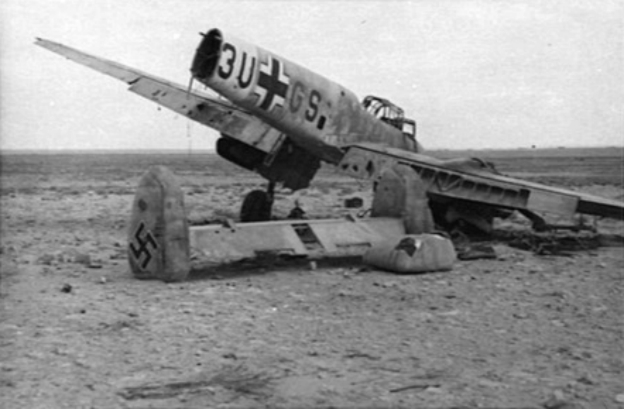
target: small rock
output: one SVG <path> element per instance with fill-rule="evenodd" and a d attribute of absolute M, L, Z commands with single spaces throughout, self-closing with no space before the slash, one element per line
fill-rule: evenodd
<path fill-rule="evenodd" d="M 91 258 L 89 254 L 85 253 L 76 253 L 73 258 L 75 263 L 80 264 L 87 266 L 88 266 L 92 263 Z"/>
<path fill-rule="evenodd" d="M 619 403 L 624 403 L 624 393 L 620 394 L 619 394 L 615 396 L 615 401 Z"/>
<path fill-rule="evenodd" d="M 581 409 L 583 408 L 579 405 L 564 399 L 565 397 L 564 393 L 560 390 L 555 390 L 552 394 L 551 398 L 542 405 L 546 409 Z"/>
<path fill-rule="evenodd" d="M 36 261 L 38 264 L 48 265 L 52 265 L 55 260 L 56 259 L 54 255 L 50 254 L 43 254 L 43 255 L 39 257 Z"/>
<path fill-rule="evenodd" d="M 577 382 L 582 384 L 589 385 L 594 385 L 595 383 L 596 382 L 587 375 L 584 375 L 577 379 Z"/>
<path fill-rule="evenodd" d="M 107 282 L 107 278 L 103 276 L 101 278 L 100 276 L 99 283 L 102 284 L 106 284 Z"/>
<path fill-rule="evenodd" d="M 316 261 L 310 261 L 309 266 L 309 267 L 311 271 L 315 271 L 317 269 L 317 265 Z"/>
<path fill-rule="evenodd" d="M 61 289 L 61 292 L 66 293 L 70 293 L 72 291 L 73 287 L 69 284 L 68 285 L 67 283 L 63 285 Z"/>
<path fill-rule="evenodd" d="M 102 259 L 98 257 L 99 258 L 90 257 L 89 260 L 90 261 L 86 264 L 87 268 L 94 269 L 99 269 L 103 267 L 103 263 Z"/>

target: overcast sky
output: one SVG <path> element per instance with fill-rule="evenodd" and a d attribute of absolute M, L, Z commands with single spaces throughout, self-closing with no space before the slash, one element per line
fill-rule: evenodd
<path fill-rule="evenodd" d="M 126 84 L 74 63 L 33 44 L 35 37 L 42 37 L 158 75 L 181 84 L 188 84 L 190 63 L 202 32 L 214 27 L 251 42 L 335 80 L 362 97 L 368 94 L 383 96 L 403 107 L 419 123 L 419 139 L 426 148 L 493 148 L 624 145 L 624 3 L 620 1 L 437 1 L 355 1 L 335 0 L 311 1 L 105 0 L 4 0 L 0 3 L 1 75 L 0 148 L 5 149 L 186 149 L 190 141 L 194 149 L 213 149 L 217 133 L 127 91 Z"/>

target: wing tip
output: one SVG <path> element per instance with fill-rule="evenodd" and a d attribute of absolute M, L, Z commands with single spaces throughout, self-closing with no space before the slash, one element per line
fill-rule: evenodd
<path fill-rule="evenodd" d="M 40 37 L 35 37 L 35 41 L 34 44 L 36 45 L 43 46 L 46 44 L 52 43 L 48 40 L 44 39 Z"/>

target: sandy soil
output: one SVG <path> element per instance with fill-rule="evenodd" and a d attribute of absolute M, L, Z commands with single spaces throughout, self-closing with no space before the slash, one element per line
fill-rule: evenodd
<path fill-rule="evenodd" d="M 432 407 L 618 408 L 624 406 L 624 255 L 622 246 L 579 252 L 570 257 L 540 256 L 497 243 L 498 259 L 458 262 L 451 272 L 404 276 L 372 270 L 358 263 L 320 265 L 318 269 L 288 264 L 206 275 L 196 271 L 188 282 L 171 284 L 133 279 L 125 255 L 125 238 L 133 188 L 140 174 L 110 176 L 54 171 L 46 173 L 44 164 L 31 172 L 3 172 L 1 248 L 0 399 L 3 408 L 63 408 Z M 177 169 L 182 176 L 191 218 L 213 218 L 236 213 L 242 193 L 254 188 L 259 179 L 249 176 L 230 179 Z M 359 192 L 368 196 L 366 184 L 345 179 L 322 179 L 310 189 L 295 195 L 279 194 L 276 213 L 284 216 L 297 196 L 312 217 L 340 214 L 343 199 Z M 590 185 L 587 190 L 621 198 L 622 186 Z M 600 229 L 621 234 L 624 230 L 621 222 L 601 221 Z"/>

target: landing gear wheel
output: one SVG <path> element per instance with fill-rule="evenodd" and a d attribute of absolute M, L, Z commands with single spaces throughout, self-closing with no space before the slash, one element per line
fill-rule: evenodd
<path fill-rule="evenodd" d="M 255 190 L 247 194 L 242 204 L 240 215 L 241 222 L 248 222 L 267 221 L 271 219 L 271 214 L 273 199 L 271 194 L 262 190 Z"/>

